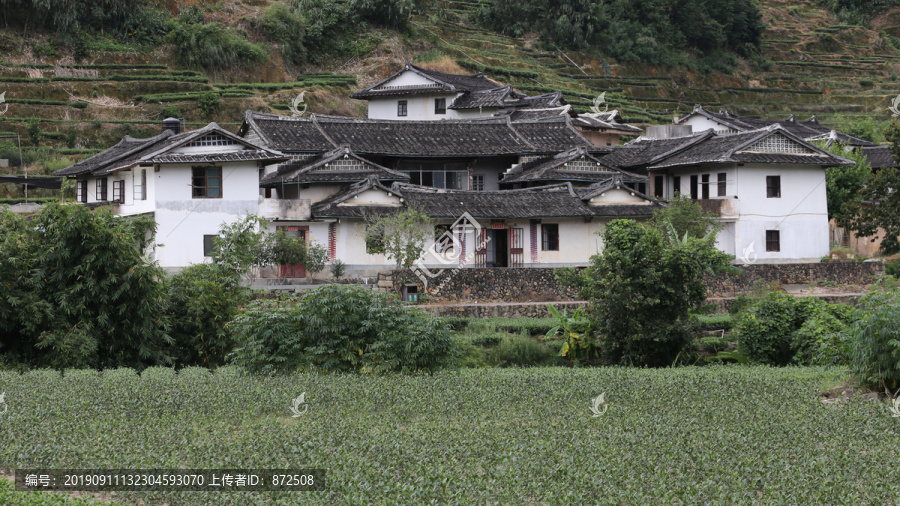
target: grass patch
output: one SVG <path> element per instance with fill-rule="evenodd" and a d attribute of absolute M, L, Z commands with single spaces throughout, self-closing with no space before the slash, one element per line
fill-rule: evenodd
<path fill-rule="evenodd" d="M 152 369 L 139 376 L 129 370 L 53 372 L 0 373 L 8 409 L 0 426 L 0 462 L 9 468 L 132 468 L 315 467 L 327 470 L 327 491 L 302 495 L 311 504 L 359 503 L 632 504 L 655 503 L 768 503 L 891 504 L 899 496 L 900 486 L 891 473 L 872 470 L 894 468 L 900 427 L 883 403 L 860 400 L 824 405 L 817 394 L 841 383 L 841 371 L 833 369 L 721 366 L 651 370 L 620 368 L 475 369 L 424 376 L 299 375 L 276 377 L 242 377 L 231 367 L 213 373 L 200 369 Z M 255 504 L 296 503 L 296 493 L 121 492 L 121 500 L 151 504 Z M 298 419 L 291 416 L 291 400 L 303 393 L 310 409 Z M 607 408 L 601 417 L 591 417 L 591 400 L 604 392 Z"/>

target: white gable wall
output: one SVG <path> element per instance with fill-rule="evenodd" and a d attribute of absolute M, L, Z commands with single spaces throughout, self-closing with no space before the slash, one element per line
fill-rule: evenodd
<path fill-rule="evenodd" d="M 222 198 L 192 198 L 192 173 L 191 164 L 179 164 L 163 165 L 160 171 L 156 173 L 155 218 L 158 225 L 156 240 L 157 246 L 155 256 L 163 268 L 176 268 L 209 261 L 203 254 L 203 235 L 217 235 L 222 223 L 232 223 L 243 219 L 247 214 L 258 214 L 259 177 L 256 162 L 233 162 L 221 164 L 223 171 Z"/>
<path fill-rule="evenodd" d="M 457 110 L 448 109 L 453 100 L 458 96 L 454 94 L 417 94 L 372 98 L 368 100 L 368 118 L 373 119 L 416 121 L 434 121 L 448 119 L 462 119 Z M 435 114 L 435 98 L 445 98 L 447 108 L 445 114 Z M 398 101 L 407 101 L 407 117 L 398 116 Z"/>
<path fill-rule="evenodd" d="M 691 125 L 693 133 L 696 133 L 711 129 L 718 132 L 727 131 L 734 132 L 735 130 L 731 127 L 710 119 L 700 114 L 695 113 L 679 124 Z"/>

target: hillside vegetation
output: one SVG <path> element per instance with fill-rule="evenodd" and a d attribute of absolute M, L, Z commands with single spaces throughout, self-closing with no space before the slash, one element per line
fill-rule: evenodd
<path fill-rule="evenodd" d="M 365 116 L 366 104 L 347 95 L 389 75 L 407 61 L 445 72 L 482 72 L 532 95 L 562 89 L 567 102 L 584 111 L 600 93 L 633 124 L 668 122 L 700 103 L 712 108 L 724 107 L 741 114 L 775 117 L 812 115 L 847 132 L 882 142 L 876 127 L 888 120 L 900 70 L 900 11 L 895 0 L 860 3 L 841 0 L 731 0 L 709 4 L 700 0 L 652 0 L 631 8 L 632 2 L 613 0 L 592 4 L 584 1 L 434 0 L 244 0 L 194 1 L 109 0 L 85 2 L 17 0 L 0 8 L 5 28 L 0 31 L 0 90 L 9 108 L 0 118 L 0 132 L 20 134 L 28 171 L 48 173 L 114 143 L 124 135 L 145 136 L 158 133 L 160 120 L 167 116 L 184 117 L 189 128 L 212 121 L 236 130 L 244 110 L 283 112 L 302 90 L 309 112 Z M 11 172 L 20 172 L 15 142 L 0 143 L 0 158 L 10 158 Z M 7 197 L 16 191 L 0 187 Z"/>

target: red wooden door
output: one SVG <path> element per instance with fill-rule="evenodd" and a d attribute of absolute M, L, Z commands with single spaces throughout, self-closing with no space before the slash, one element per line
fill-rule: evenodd
<path fill-rule="evenodd" d="M 278 266 L 279 277 L 286 278 L 302 278 L 306 277 L 305 269 L 302 264 L 287 265 L 287 264 Z M 301 238 L 307 243 L 309 239 L 309 229 L 305 226 L 281 226 L 276 229 L 283 231 L 288 235 Z"/>

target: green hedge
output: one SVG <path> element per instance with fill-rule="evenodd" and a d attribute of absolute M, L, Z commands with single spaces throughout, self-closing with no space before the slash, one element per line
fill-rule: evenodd
<path fill-rule="evenodd" d="M 133 97 L 135 101 L 152 102 L 166 102 L 190 100 L 195 100 L 199 99 L 200 95 L 208 91 L 202 91 L 200 92 L 164 93 L 157 94 L 137 95 Z M 250 90 L 218 90 L 213 92 L 224 98 L 253 96 L 255 94 Z"/>

